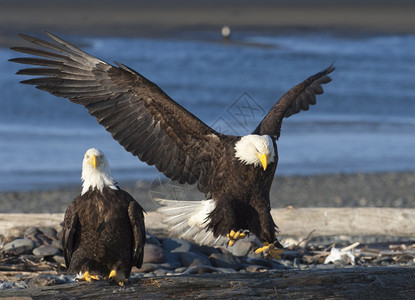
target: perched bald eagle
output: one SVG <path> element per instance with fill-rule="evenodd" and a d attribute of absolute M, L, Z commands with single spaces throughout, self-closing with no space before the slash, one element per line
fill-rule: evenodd
<path fill-rule="evenodd" d="M 128 151 L 149 165 L 153 165 L 167 177 L 180 183 L 197 184 L 198 189 L 212 199 L 205 202 L 173 204 L 171 211 L 176 215 L 168 219 L 183 234 L 208 244 L 214 243 L 218 237 L 227 236 L 231 244 L 237 239 L 243 237 L 245 231 L 256 235 L 262 243 L 270 245 L 259 250 L 265 250 L 275 245 L 279 246 L 276 235 L 276 226 L 270 214 L 270 190 L 278 160 L 276 141 L 279 137 L 283 118 L 288 117 L 301 111 L 316 103 L 316 95 L 324 93 L 321 85 L 331 80 L 328 74 L 335 70 L 332 66 L 310 77 L 290 90 L 280 98 L 250 135 L 244 136 L 225 135 L 215 131 L 174 101 L 156 85 L 132 69 L 118 62 L 116 67 L 94 57 L 53 35 L 46 33 L 54 42 L 49 42 L 22 34 L 22 38 L 43 48 L 39 49 L 23 47 L 16 47 L 11 49 L 39 57 L 18 58 L 10 60 L 19 63 L 40 66 L 21 70 L 16 74 L 41 76 L 21 82 L 33 85 L 56 96 L 68 98 L 72 102 L 85 106 L 91 115 Z"/>
<path fill-rule="evenodd" d="M 77 279 L 86 281 L 97 280 L 102 277 L 115 282 L 122 286 L 127 281 L 133 266 L 141 267 L 143 260 L 143 253 L 145 241 L 145 228 L 142 208 L 132 196 L 118 187 L 111 174 L 108 162 L 102 151 L 92 148 L 86 152 L 83 160 L 82 171 L 83 188 L 81 193 L 68 207 L 65 213 L 64 219 L 62 240 L 66 265 L 69 274 L 79 274 Z"/>

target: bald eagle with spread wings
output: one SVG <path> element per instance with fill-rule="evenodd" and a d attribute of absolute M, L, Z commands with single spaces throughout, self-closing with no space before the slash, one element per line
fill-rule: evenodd
<path fill-rule="evenodd" d="M 245 136 L 224 135 L 212 129 L 172 99 L 156 85 L 134 70 L 120 63 L 114 66 L 88 54 L 56 36 L 47 33 L 52 42 L 21 34 L 22 38 L 42 48 L 14 47 L 13 50 L 36 56 L 10 59 L 14 62 L 37 66 L 20 70 L 17 74 L 37 76 L 21 82 L 33 85 L 56 96 L 67 98 L 74 103 L 83 105 L 88 111 L 126 150 L 148 164 L 153 165 L 168 178 L 180 183 L 197 184 L 199 190 L 209 196 L 209 200 L 193 202 L 162 201 L 172 229 L 177 231 L 181 237 L 188 237 L 205 244 L 213 244 L 223 237 L 228 237 L 230 246 L 247 232 L 255 235 L 264 245 L 257 252 L 265 252 L 276 247 L 281 247 L 277 239 L 277 229 L 270 212 L 270 191 L 278 161 L 276 141 L 280 135 L 282 120 L 316 103 L 316 96 L 323 93 L 322 85 L 332 81 L 328 75 L 334 70 L 332 66 L 308 78 L 285 93 L 270 110 L 252 133 Z"/>

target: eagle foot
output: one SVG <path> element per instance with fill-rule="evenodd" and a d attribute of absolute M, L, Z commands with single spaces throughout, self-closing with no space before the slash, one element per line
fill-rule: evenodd
<path fill-rule="evenodd" d="M 255 253 L 258 254 L 263 253 L 265 257 L 269 257 L 273 259 L 280 259 L 282 254 L 284 253 L 284 251 L 283 249 L 275 248 L 275 245 L 272 243 L 264 243 L 263 247 L 261 247 L 255 250 Z"/>
<path fill-rule="evenodd" d="M 124 279 L 119 278 L 119 277 L 116 270 L 111 270 L 111 271 L 108 277 L 108 280 L 117 283 L 120 287 L 124 287 L 125 284 L 128 283 L 128 279 L 124 278 Z"/>
<path fill-rule="evenodd" d="M 237 240 L 245 238 L 248 235 L 249 231 L 247 230 L 242 230 L 242 229 L 237 231 L 231 230 L 232 231 L 228 234 L 227 235 L 228 240 L 229 238 L 228 246 L 233 246 L 234 244 Z"/>
<path fill-rule="evenodd" d="M 91 282 L 100 280 L 99 276 L 97 275 L 91 275 L 88 270 L 83 273 L 84 274 L 80 273 L 76 278 L 76 280 L 79 281 L 84 281 Z"/>

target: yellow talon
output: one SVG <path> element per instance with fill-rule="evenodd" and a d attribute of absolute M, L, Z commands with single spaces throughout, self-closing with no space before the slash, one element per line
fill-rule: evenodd
<path fill-rule="evenodd" d="M 111 271 L 108 277 L 108 280 L 112 280 L 118 284 L 119 286 L 123 287 L 124 285 L 124 284 L 128 283 L 128 279 L 125 279 L 121 280 L 118 278 L 118 274 L 117 274 L 116 270 L 111 270 Z"/>
<path fill-rule="evenodd" d="M 110 279 L 117 276 L 117 272 L 115 270 L 111 270 L 111 271 L 108 277 Z"/>
<path fill-rule="evenodd" d="M 83 281 L 92 282 L 94 280 L 99 280 L 99 276 L 97 275 L 92 275 L 88 272 L 90 271 L 87 271 L 80 277 L 75 278 L 79 281 Z"/>
<path fill-rule="evenodd" d="M 247 235 L 246 233 L 242 231 L 238 231 L 236 232 L 233 230 L 232 229 L 228 235 L 227 233 L 227 237 L 229 240 L 228 245 L 231 246 L 235 245 L 234 244 L 237 240 L 245 238 Z"/>
<path fill-rule="evenodd" d="M 242 232 L 239 232 L 239 231 L 235 233 L 234 238 L 235 240 L 242 239 L 246 237 L 246 234 Z"/>
<path fill-rule="evenodd" d="M 280 259 L 282 254 L 284 253 L 284 250 L 275 248 L 274 244 L 264 243 L 263 247 L 261 247 L 255 250 L 255 253 L 258 254 L 262 252 L 265 256 L 269 256 L 268 255 L 275 259 Z"/>

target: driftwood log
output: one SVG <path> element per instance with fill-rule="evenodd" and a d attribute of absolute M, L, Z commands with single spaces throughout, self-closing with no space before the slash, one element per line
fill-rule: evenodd
<path fill-rule="evenodd" d="M 415 268 L 383 267 L 370 268 L 356 267 L 325 270 L 286 270 L 273 273 L 230 274 L 222 275 L 193 275 L 169 277 L 161 277 L 131 280 L 131 285 L 121 288 L 109 285 L 105 282 L 97 282 L 93 284 L 83 283 L 77 283 L 35 288 L 0 291 L 0 297 L 17 297 L 15 299 L 96 299 L 169 299 L 173 298 L 186 299 L 251 299 L 261 297 L 261 299 L 412 299 L 415 292 Z"/>
<path fill-rule="evenodd" d="M 304 237 L 313 232 L 313 236 L 334 236 L 338 235 L 367 236 L 388 236 L 415 237 L 415 209 L 393 208 L 287 208 L 285 209 L 272 209 L 272 215 L 280 230 L 280 235 L 285 236 L 293 236 Z M 63 220 L 63 214 L 0 214 L 0 234 L 4 234 L 8 228 L 19 226 L 34 226 L 39 227 L 46 226 L 57 227 Z M 167 232 L 167 226 L 161 222 L 162 218 L 161 214 L 157 212 L 150 212 L 145 215 L 146 229 L 152 232 Z"/>

